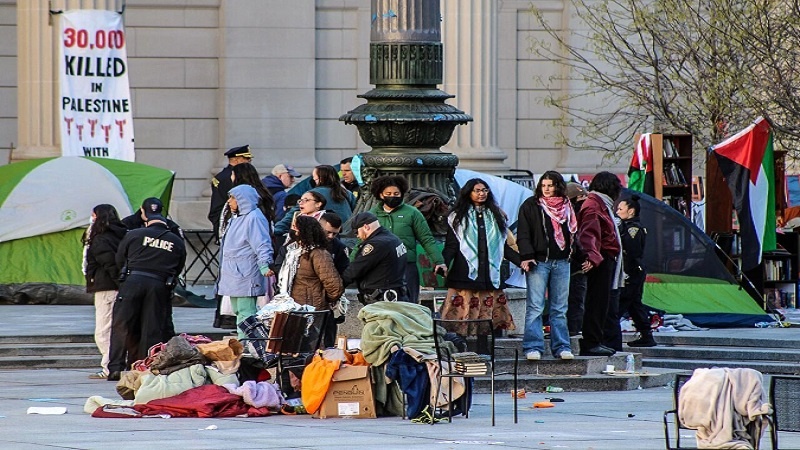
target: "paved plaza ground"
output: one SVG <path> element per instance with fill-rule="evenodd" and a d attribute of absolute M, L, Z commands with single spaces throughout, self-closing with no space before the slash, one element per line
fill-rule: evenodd
<path fill-rule="evenodd" d="M 539 449 L 647 450 L 664 448 L 662 414 L 672 406 L 672 390 L 668 387 L 619 392 L 563 393 L 558 394 L 528 393 L 528 397 L 520 401 L 519 424 L 513 424 L 510 393 L 497 393 L 497 427 L 491 427 L 489 394 L 476 395 L 470 418 L 457 417 L 452 424 L 420 425 L 395 417 L 372 419 L 314 419 L 309 416 L 273 416 L 262 418 L 190 419 L 97 419 L 83 412 L 84 401 L 93 394 L 116 399 L 115 383 L 88 379 L 89 369 L 0 370 L 0 449 L 105 449 L 115 446 L 170 449 L 234 448 L 241 449 L 287 448 L 298 449 L 379 448 L 383 450 L 422 447 L 436 449 L 492 447 Z M 93 330 L 93 308 L 89 306 L 30 306 L 0 305 L 1 336 L 53 334 L 88 334 Z M 175 308 L 176 329 L 196 333 L 218 331 L 210 327 L 212 310 L 192 308 Z M 68 408 L 65 415 L 27 415 L 28 407 L 61 406 Z M 556 395 L 565 401 L 550 409 L 533 409 L 532 403 Z M 800 433 L 783 433 L 781 448 L 800 448 Z M 693 432 L 683 431 L 687 444 L 694 444 Z M 769 446 L 767 435 L 762 441 L 765 448 Z M 743 330 L 728 330 L 733 335 Z"/>

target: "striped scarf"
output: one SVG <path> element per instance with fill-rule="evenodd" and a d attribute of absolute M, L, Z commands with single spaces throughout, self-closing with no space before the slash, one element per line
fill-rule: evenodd
<path fill-rule="evenodd" d="M 572 236 L 577 232 L 577 220 L 573 209 L 571 203 L 567 197 L 539 197 L 539 204 L 550 218 L 554 231 L 554 237 L 559 249 L 564 250 L 566 245 L 566 241 L 563 233 L 562 224 L 568 221 L 568 228 Z"/>
<path fill-rule="evenodd" d="M 474 281 L 478 275 L 478 235 L 477 210 L 474 206 L 468 212 L 458 227 L 454 226 L 455 213 L 451 213 L 448 218 L 448 222 L 455 234 L 459 242 L 459 248 L 466 261 L 469 270 L 468 277 Z M 488 256 L 488 260 L 491 284 L 496 287 L 500 287 L 500 267 L 503 259 L 504 251 L 505 234 L 501 232 L 491 210 L 483 208 Z"/>

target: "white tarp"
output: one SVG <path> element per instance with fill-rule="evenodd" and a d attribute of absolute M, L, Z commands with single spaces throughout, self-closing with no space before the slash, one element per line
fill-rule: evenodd
<path fill-rule="evenodd" d="M 85 206 L 105 203 L 114 205 L 120 216 L 125 217 L 133 212 L 126 192 L 117 177 L 104 167 L 86 158 L 56 158 L 36 167 L 21 180 L 0 206 L 0 242 L 88 226 L 91 210 Z M 72 176 L 79 174 L 79 178 Z"/>
<path fill-rule="evenodd" d="M 65 12 L 59 16 L 61 33 L 60 46 L 59 81 L 60 91 L 59 102 L 62 156 L 87 156 L 120 159 L 133 162 L 135 158 L 132 109 L 127 66 L 126 38 L 121 14 L 115 11 L 99 10 L 76 10 Z"/>

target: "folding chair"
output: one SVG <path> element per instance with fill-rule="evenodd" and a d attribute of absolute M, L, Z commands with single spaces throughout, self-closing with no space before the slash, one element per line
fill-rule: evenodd
<path fill-rule="evenodd" d="M 513 375 L 514 393 L 517 389 L 518 351 L 515 351 L 513 371 L 500 373 L 495 371 L 495 348 L 494 327 L 491 319 L 467 320 L 455 320 L 433 319 L 433 333 L 437 357 L 441 365 L 448 369 L 446 374 L 443 369 L 439 371 L 435 388 L 434 403 L 438 402 L 442 382 L 442 378 L 450 378 L 461 377 L 468 379 L 487 377 L 491 378 L 491 410 L 492 426 L 495 426 L 495 375 L 508 374 Z M 466 343 L 466 351 L 452 351 L 450 346 L 445 344 L 445 336 L 448 332 L 457 334 L 463 338 Z M 453 405 L 452 398 L 452 379 L 448 386 L 448 420 L 452 422 Z M 514 423 L 518 420 L 517 396 L 514 394 Z M 469 418 L 469 405 L 467 404 L 464 411 L 465 417 Z M 436 410 L 436 403 L 431 409 Z M 469 391 L 464 395 L 470 395 Z"/>
<path fill-rule="evenodd" d="M 663 418 L 666 450 L 678 449 L 682 448 L 680 444 L 680 430 L 686 428 L 681 426 L 681 423 L 678 414 L 679 399 L 680 391 L 684 384 L 691 378 L 691 374 L 676 374 L 673 387 L 673 409 L 664 412 Z M 675 439 L 676 443 L 675 447 L 672 448 L 669 433 L 668 415 L 674 415 Z"/>
<path fill-rule="evenodd" d="M 293 311 L 286 313 L 277 313 L 270 328 L 268 336 L 249 337 L 242 341 L 253 341 L 256 347 L 263 345 L 263 351 L 259 351 L 257 356 L 266 363 L 267 367 L 277 367 L 278 384 L 285 393 L 285 386 L 283 382 L 284 374 L 290 370 L 300 376 L 308 358 L 321 348 L 325 328 L 332 313 L 329 309 L 324 311 Z"/>
<path fill-rule="evenodd" d="M 800 432 L 800 376 L 780 375 L 772 375 L 770 380 L 769 397 L 769 401 L 773 407 L 773 412 L 770 425 L 771 435 L 771 443 L 773 449 L 779 449 L 778 436 L 779 431 Z"/>
<path fill-rule="evenodd" d="M 663 418 L 664 423 L 665 443 L 667 450 L 686 449 L 695 449 L 698 447 L 682 447 L 680 441 L 680 430 L 692 430 L 682 426 L 679 414 L 679 402 L 681 390 L 687 381 L 691 378 L 692 374 L 677 374 L 675 380 L 673 388 L 673 399 L 674 409 L 665 411 Z M 760 446 L 760 440 L 756 437 L 761 435 L 761 422 L 757 420 L 749 423 L 747 427 L 748 433 L 755 439 L 752 443 L 754 450 L 759 450 Z M 675 447 L 671 446 L 669 432 L 668 415 L 674 415 L 675 441 Z"/>

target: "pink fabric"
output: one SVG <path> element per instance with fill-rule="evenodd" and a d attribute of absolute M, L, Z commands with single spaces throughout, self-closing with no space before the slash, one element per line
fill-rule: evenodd
<path fill-rule="evenodd" d="M 554 237 L 559 248 L 564 250 L 566 243 L 562 228 L 563 222 L 568 222 L 568 229 L 573 236 L 577 231 L 577 221 L 575 213 L 568 198 L 564 197 L 539 197 L 539 203 L 550 218 L 554 229 Z"/>

